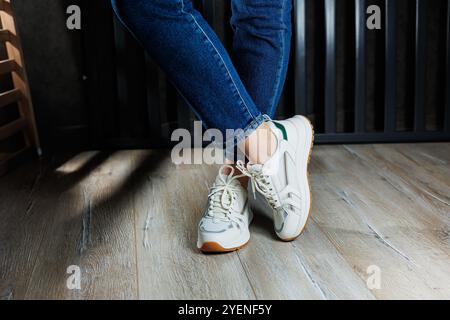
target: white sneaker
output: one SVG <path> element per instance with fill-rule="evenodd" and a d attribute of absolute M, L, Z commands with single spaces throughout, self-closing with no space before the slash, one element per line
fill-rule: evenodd
<path fill-rule="evenodd" d="M 243 188 L 238 179 L 244 175 L 233 176 L 235 171 L 233 167 L 225 165 L 221 168 L 214 184 L 210 191 L 208 206 L 198 226 L 198 240 L 197 247 L 204 252 L 231 252 L 240 249 L 247 244 L 250 239 L 249 225 L 253 217 L 252 213 L 249 206 L 247 196 L 247 190 Z M 230 175 L 225 175 L 223 172 L 227 167 L 230 171 Z"/>
<path fill-rule="evenodd" d="M 250 177 L 253 190 L 261 194 L 273 211 L 275 232 L 282 241 L 293 241 L 303 232 L 309 217 L 311 206 L 311 195 L 308 177 L 308 164 L 313 145 L 313 139 L 314 135 L 312 126 L 307 118 L 300 116 L 295 117 L 284 121 L 270 122 L 269 124 L 278 138 L 277 150 L 270 160 L 263 165 L 251 164 L 245 166 L 242 162 L 238 162 L 237 167 L 246 175 Z"/>

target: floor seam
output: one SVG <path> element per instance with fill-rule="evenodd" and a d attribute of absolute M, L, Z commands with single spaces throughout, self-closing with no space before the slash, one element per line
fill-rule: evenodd
<path fill-rule="evenodd" d="M 251 281 L 247 271 L 241 259 L 240 254 L 239 252 L 236 252 L 237 257 L 246 277 L 254 296 L 255 300 L 259 300 L 258 295 L 257 297 L 256 291 Z"/>
<path fill-rule="evenodd" d="M 134 229 L 135 249 L 135 260 L 136 280 L 136 287 L 137 299 L 139 300 L 141 299 L 140 288 L 139 274 L 138 259 L 138 250 L 137 231 L 137 221 L 135 205 L 135 198 L 133 195 L 133 216 L 134 226 L 133 231 Z"/>
<path fill-rule="evenodd" d="M 351 264 L 345 257 L 344 255 L 339 249 L 333 242 L 329 236 L 323 229 L 319 224 L 317 220 L 313 217 L 312 218 L 312 219 L 319 230 L 325 237 L 333 247 L 346 264 L 349 266 L 350 270 L 352 270 L 353 274 L 364 283 L 365 283 L 365 279 L 361 278 L 354 270 L 354 269 Z M 370 294 L 374 299 L 378 299 L 369 289 L 368 291 Z"/>

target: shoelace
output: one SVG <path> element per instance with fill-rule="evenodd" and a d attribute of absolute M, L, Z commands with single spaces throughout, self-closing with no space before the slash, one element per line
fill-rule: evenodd
<path fill-rule="evenodd" d="M 269 176 L 262 173 L 262 171 L 258 171 L 249 169 L 249 166 L 245 166 L 245 165 L 242 161 L 238 161 L 236 166 L 245 176 L 249 177 L 251 182 L 253 195 L 256 200 L 256 191 L 263 195 L 269 204 L 273 209 L 278 210 L 281 206 L 276 193 L 275 189 L 271 180 Z"/>
<path fill-rule="evenodd" d="M 240 187 L 239 182 L 235 181 L 238 179 L 244 177 L 244 175 L 240 175 L 234 176 L 235 171 L 233 167 L 226 165 L 221 168 L 219 174 L 219 184 L 216 182 L 212 188 L 208 196 L 210 204 L 207 212 L 210 217 L 219 218 L 228 218 Z M 231 173 L 228 175 L 223 175 L 222 173 L 225 168 L 231 169 Z"/>

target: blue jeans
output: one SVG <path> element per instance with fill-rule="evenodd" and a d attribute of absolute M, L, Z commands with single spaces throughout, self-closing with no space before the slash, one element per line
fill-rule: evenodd
<path fill-rule="evenodd" d="M 234 33 L 232 59 L 229 55 L 215 33 L 202 16 L 193 6 L 191 0 L 112 0 L 114 10 L 119 18 L 141 43 L 149 54 L 165 72 L 170 80 L 202 121 L 205 127 L 219 129 L 225 136 L 227 129 L 240 130 L 240 134 L 233 137 L 234 145 L 242 141 L 266 120 L 273 117 L 284 85 L 289 59 L 292 28 L 291 23 L 292 0 L 232 0 L 232 16 L 231 23 Z"/>

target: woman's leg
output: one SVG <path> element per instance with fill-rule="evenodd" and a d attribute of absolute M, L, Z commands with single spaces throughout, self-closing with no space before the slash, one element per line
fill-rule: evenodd
<path fill-rule="evenodd" d="M 265 120 L 264 116 L 256 106 L 243 84 L 226 51 L 214 32 L 200 14 L 193 7 L 191 0 L 113 0 L 113 6 L 118 16 L 141 43 L 152 57 L 161 67 L 194 110 L 206 127 L 218 129 L 225 135 L 227 129 L 242 129 L 242 133 L 234 139 L 242 142 L 246 136 L 259 127 Z"/>
<path fill-rule="evenodd" d="M 190 0 L 113 0 L 113 6 L 119 17 L 141 43 L 153 58 L 158 63 L 207 127 L 219 129 L 225 135 L 227 129 L 241 129 L 241 134 L 235 137 L 233 142 L 243 145 L 247 137 L 264 128 L 265 117 L 259 110 L 246 90 L 229 57 L 216 35 L 198 12 L 194 9 Z M 230 166 L 224 166 L 220 171 L 213 186 L 210 191 L 208 205 L 199 224 L 197 245 L 200 250 L 211 252 L 235 251 L 247 243 L 250 237 L 249 226 L 252 217 L 247 198 L 247 190 L 240 184 L 234 168 Z"/>
<path fill-rule="evenodd" d="M 112 0 L 115 10 L 121 19 L 141 42 L 159 65 L 164 69 L 171 80 L 191 105 L 208 127 L 220 129 L 224 134 L 227 129 L 243 129 L 243 133 L 235 139 L 253 163 L 265 164 L 245 168 L 238 164 L 242 172 L 252 178 L 253 184 L 273 207 L 275 213 L 281 215 L 275 225 L 279 224 L 295 231 L 300 226 L 286 209 L 299 207 L 291 196 L 300 194 L 289 184 L 280 194 L 274 186 L 279 181 L 278 176 L 282 175 L 283 181 L 287 181 L 286 176 L 294 178 L 299 170 L 295 168 L 299 156 L 306 152 L 291 153 L 307 137 L 298 136 L 304 125 L 298 121 L 286 123 L 286 129 L 282 132 L 272 123 L 264 123 L 265 117 L 256 106 L 239 77 L 224 49 L 214 33 L 198 12 L 194 10 L 189 0 Z M 199 225 L 198 247 L 205 251 L 230 251 L 238 249 L 247 242 L 250 236 L 248 226 L 251 220 L 251 212 L 248 204 L 246 190 L 238 182 L 239 176 L 234 176 L 234 168 L 225 166 L 220 172 L 210 192 L 208 206 Z M 265 107 L 269 113 L 273 112 L 284 81 L 283 60 L 278 60 L 274 84 L 269 84 L 265 88 L 273 93 L 267 100 L 272 104 Z M 264 24 L 259 27 L 253 24 L 255 28 L 254 37 L 269 40 L 278 38 L 271 33 L 271 27 L 263 28 Z M 287 152 L 291 161 L 292 173 L 278 170 Z M 271 68 L 269 59 L 259 61 L 259 68 Z M 259 93 L 264 94 L 263 85 L 254 92 L 256 99 Z M 280 42 L 272 42 L 273 49 L 284 44 L 280 37 Z M 280 237 L 286 238 L 286 228 L 282 227 Z M 261 43 L 256 51 L 261 53 L 266 51 Z M 257 73 L 261 85 L 264 73 Z M 256 17 L 264 12 L 255 12 L 250 17 Z M 293 212 L 294 216 L 304 217 L 306 215 Z M 290 135 L 290 143 L 286 141 Z M 269 14 L 270 8 L 264 14 Z"/>
<path fill-rule="evenodd" d="M 233 14 L 231 23 L 234 31 L 233 48 L 233 57 L 234 63 L 245 86 L 262 113 L 273 117 L 275 113 L 284 85 L 289 62 L 292 28 L 291 14 L 292 8 L 292 0 L 232 0 L 232 10 Z"/>
<path fill-rule="evenodd" d="M 291 36 L 291 22 L 292 0 L 233 0 L 233 13 L 232 24 L 235 32 L 234 45 L 234 52 L 235 64 L 249 92 L 263 113 L 273 117 L 281 94 L 286 75 L 289 57 Z M 268 123 L 271 135 L 267 134 L 273 142 L 273 134 L 277 134 L 276 149 L 269 159 L 262 161 L 263 165 L 244 164 L 238 163 L 239 170 L 252 178 L 252 184 L 263 197 L 272 209 L 274 218 L 274 227 L 277 234 L 283 241 L 291 241 L 298 237 L 304 229 L 309 216 L 311 205 L 310 189 L 307 172 L 310 152 L 312 148 L 313 130 L 308 120 L 303 117 L 297 116 L 291 119 Z M 248 147 L 252 148 L 256 144 L 251 140 L 262 131 L 258 130 L 247 139 Z"/>

